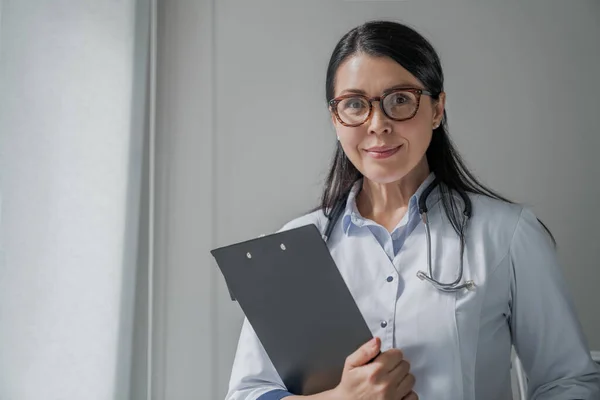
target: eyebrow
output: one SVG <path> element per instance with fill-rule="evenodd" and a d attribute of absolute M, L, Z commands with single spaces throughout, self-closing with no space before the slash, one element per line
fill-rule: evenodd
<path fill-rule="evenodd" d="M 384 94 L 388 93 L 392 91 L 400 89 L 415 88 L 419 88 L 420 85 L 416 85 L 409 83 L 404 83 L 396 85 L 395 85 L 391 87 L 384 90 L 383 93 Z M 351 88 L 350 89 L 346 89 L 341 92 L 340 91 L 340 95 L 347 94 L 356 94 L 365 95 L 366 97 L 367 93 L 364 90 Z"/>

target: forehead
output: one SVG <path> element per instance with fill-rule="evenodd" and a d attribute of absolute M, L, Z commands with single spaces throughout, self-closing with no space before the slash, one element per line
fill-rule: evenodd
<path fill-rule="evenodd" d="M 343 62 L 339 67 L 336 74 L 335 83 L 335 97 L 347 91 L 363 91 L 372 96 L 378 96 L 382 92 L 388 88 L 400 85 L 404 85 L 412 87 L 422 87 L 422 84 L 409 72 L 398 63 L 389 57 L 375 57 L 363 54 L 358 54 L 350 57 Z"/>

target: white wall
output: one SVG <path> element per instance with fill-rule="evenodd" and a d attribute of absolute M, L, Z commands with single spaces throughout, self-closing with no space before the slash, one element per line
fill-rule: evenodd
<path fill-rule="evenodd" d="M 56 0 L 52 2 L 5 0 L 0 3 L 0 189 L 2 196 L 0 233 L 0 398 L 10 400 L 129 399 L 129 389 L 133 293 L 137 238 L 147 49 L 147 6 L 134 0 L 114 2 Z"/>

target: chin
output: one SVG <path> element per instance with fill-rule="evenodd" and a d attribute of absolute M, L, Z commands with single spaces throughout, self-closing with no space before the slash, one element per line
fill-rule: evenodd
<path fill-rule="evenodd" d="M 398 182 L 409 175 L 414 172 L 420 167 L 420 163 L 414 160 L 403 158 L 405 159 L 385 160 L 388 162 L 383 162 L 367 160 L 363 160 L 363 163 L 359 169 L 363 176 L 375 183 L 382 184 L 388 184 Z"/>
<path fill-rule="evenodd" d="M 391 171 L 364 171 L 367 172 L 362 174 L 371 181 L 375 183 L 382 184 L 388 184 L 396 182 L 400 180 L 405 176 L 406 176 L 407 172 L 402 169 L 398 169 Z"/>

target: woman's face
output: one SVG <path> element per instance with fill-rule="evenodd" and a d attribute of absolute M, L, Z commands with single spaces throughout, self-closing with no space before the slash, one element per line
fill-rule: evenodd
<path fill-rule="evenodd" d="M 373 112 L 370 119 L 356 127 L 345 126 L 332 114 L 333 122 L 342 147 L 346 155 L 356 168 L 367 178 L 374 182 L 384 184 L 398 181 L 418 166 L 427 168 L 425 154 L 431 140 L 433 128 L 439 124 L 442 118 L 445 98 L 443 92 L 436 102 L 427 95 L 421 95 L 418 111 L 413 118 L 403 121 L 396 121 L 389 118 L 382 112 L 379 101 L 373 102 Z M 386 90 L 400 86 L 413 88 L 426 89 L 416 78 L 391 58 L 383 57 L 374 57 L 362 54 L 358 54 L 347 59 L 337 70 L 335 84 L 335 97 L 351 93 L 363 94 L 370 98 L 382 95 Z M 344 106 L 348 112 L 354 112 L 360 106 L 356 104 L 348 104 Z M 395 99 L 394 102 L 403 103 L 402 99 Z"/>

